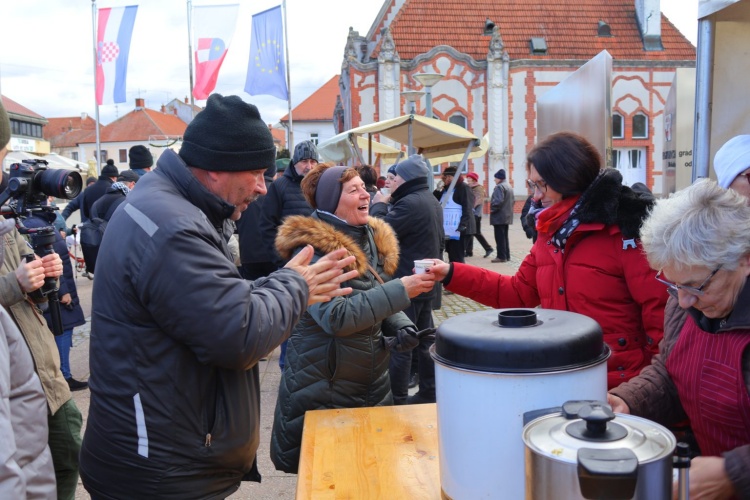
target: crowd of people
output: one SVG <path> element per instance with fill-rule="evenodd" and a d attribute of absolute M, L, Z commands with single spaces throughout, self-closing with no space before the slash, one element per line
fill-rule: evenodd
<path fill-rule="evenodd" d="M 608 402 L 616 412 L 638 415 L 669 426 L 687 425 L 694 441 L 689 493 L 696 498 L 750 498 L 750 286 L 750 135 L 733 137 L 715 154 L 714 167 L 718 181 L 704 180 L 658 201 L 645 186 L 627 187 L 617 169 L 605 168 L 597 149 L 582 136 L 567 132 L 554 134 L 536 144 L 526 156 L 524 189 L 529 189 L 521 221 L 533 245 L 514 274 L 506 275 L 465 263 L 476 239 L 495 264 L 511 260 L 507 226 L 513 223 L 515 195 L 504 168 L 493 173 L 495 187 L 488 197 L 476 173 L 446 167 L 434 192 L 430 189 L 432 170 L 419 154 L 390 166 L 382 178 L 371 165 L 339 166 L 322 162 L 313 141 L 297 143 L 287 168 L 278 173 L 274 139 L 256 107 L 235 96 L 213 94 L 185 131 L 179 154 L 167 149 L 154 167 L 152 155 L 140 145 L 130 149 L 130 170 L 118 171 L 114 163 L 103 165 L 101 176 L 68 205 L 65 218 L 78 208 L 86 228 L 101 219 L 107 229 L 88 272 L 94 273 L 89 381 L 73 379 L 69 363 L 72 329 L 86 321 L 78 301 L 64 230 L 56 235 L 55 253 L 35 255 L 14 221 L 0 217 L 0 333 L 0 438 L 0 498 L 74 498 L 79 476 L 92 498 L 224 498 L 237 490 L 241 481 L 259 481 L 260 393 L 258 362 L 282 345 L 281 370 L 269 454 L 277 470 L 298 471 L 306 410 L 428 403 L 436 401 L 434 365 L 429 352 L 436 338 L 432 311 L 440 307 L 441 293 L 455 293 L 494 308 L 539 307 L 580 313 L 597 320 L 612 354 L 608 361 Z M 63 326 L 58 336 L 42 287 L 58 280 Z M 71 397 L 71 390 L 92 391 L 85 435 L 81 438 L 82 416 Z M 481 218 L 488 208 L 495 248 L 481 235 Z M 0 145 L 9 142 L 8 117 L 0 105 Z M 408 395 L 413 364 L 420 375 L 418 392 Z M 40 227 L 53 221 L 28 217 L 26 227 Z M 429 260 L 427 272 L 414 273 L 416 260 Z"/>

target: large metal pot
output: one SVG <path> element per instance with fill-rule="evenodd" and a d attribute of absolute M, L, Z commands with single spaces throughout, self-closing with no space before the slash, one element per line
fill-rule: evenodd
<path fill-rule="evenodd" d="M 444 498 L 473 500 L 491 498 L 516 500 L 524 498 L 524 446 L 521 438 L 524 412 L 554 406 L 568 399 L 604 399 L 606 395 L 606 362 L 610 352 L 598 324 L 590 318 L 570 312 L 550 310 L 504 309 L 483 311 L 450 318 L 440 325 L 431 353 L 435 363 L 441 487 Z"/>
<path fill-rule="evenodd" d="M 664 427 L 643 418 L 621 414 L 615 415 L 606 403 L 593 401 L 568 401 L 560 411 L 537 418 L 526 425 L 522 436 L 526 447 L 526 498 L 536 500 L 598 499 L 603 500 L 628 499 L 671 500 L 673 473 L 672 459 L 676 444 L 675 436 Z"/>

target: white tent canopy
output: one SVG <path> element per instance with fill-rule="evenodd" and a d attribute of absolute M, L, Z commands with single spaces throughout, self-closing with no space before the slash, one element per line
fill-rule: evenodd
<path fill-rule="evenodd" d="M 351 160 L 358 160 L 353 141 L 356 139 L 357 145 L 365 158 L 369 158 L 369 142 L 367 138 L 360 136 L 355 136 L 349 132 L 343 132 L 323 142 L 318 145 L 318 151 L 323 161 L 328 161 L 338 163 L 345 163 Z M 376 155 L 383 161 L 394 162 L 402 153 L 397 149 L 372 140 L 372 153 Z"/>
<path fill-rule="evenodd" d="M 87 168 L 86 164 L 55 154 L 54 153 L 46 156 L 40 156 L 30 153 L 22 151 L 13 151 L 8 153 L 3 161 L 2 170 L 9 173 L 10 165 L 15 163 L 19 163 L 26 159 L 37 160 L 44 160 L 48 162 L 47 168 L 74 170 L 80 172 Z"/>

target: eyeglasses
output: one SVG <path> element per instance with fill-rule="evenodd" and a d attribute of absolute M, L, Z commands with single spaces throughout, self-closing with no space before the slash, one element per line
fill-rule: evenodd
<path fill-rule="evenodd" d="M 534 182 L 529 179 L 526 180 L 527 187 L 531 190 L 532 190 L 532 193 L 538 190 L 541 193 L 546 193 L 547 189 L 547 183 L 541 180 L 537 182 Z"/>
<path fill-rule="evenodd" d="M 661 278 L 662 270 L 658 271 L 655 277 L 656 280 L 666 285 L 671 290 L 675 292 L 682 290 L 693 295 L 700 296 L 704 296 L 704 289 L 717 272 L 721 269 L 721 265 L 711 272 L 707 278 L 703 281 L 699 287 L 694 287 L 682 285 L 679 285 Z"/>

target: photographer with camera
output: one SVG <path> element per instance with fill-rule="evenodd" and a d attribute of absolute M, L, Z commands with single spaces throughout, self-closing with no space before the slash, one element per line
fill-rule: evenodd
<path fill-rule="evenodd" d="M 74 499 L 78 478 L 78 456 L 81 441 L 80 434 L 82 422 L 81 414 L 71 397 L 71 392 L 60 370 L 60 360 L 53 334 L 46 325 L 36 304 L 47 300 L 39 291 L 45 284 L 45 279 L 58 278 L 63 270 L 61 258 L 55 253 L 49 253 L 42 258 L 36 257 L 26 240 L 15 227 L 15 222 L 0 216 L 0 234 L 3 240 L 2 249 L 2 262 L 0 266 L 0 304 L 8 311 L 21 332 L 32 355 L 36 372 L 41 382 L 47 400 L 49 436 L 39 435 L 37 439 L 48 439 L 54 465 L 59 499 Z M 10 135 L 9 118 L 0 103 L 0 142 L 3 146 L 0 152 L 0 162 L 4 158 Z"/>

